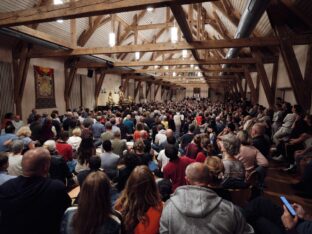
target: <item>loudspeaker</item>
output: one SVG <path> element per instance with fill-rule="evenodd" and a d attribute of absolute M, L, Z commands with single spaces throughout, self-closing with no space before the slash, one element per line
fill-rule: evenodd
<path fill-rule="evenodd" d="M 94 77 L 93 76 L 94 71 L 92 69 L 88 69 L 87 73 L 87 77 L 90 78 Z"/>

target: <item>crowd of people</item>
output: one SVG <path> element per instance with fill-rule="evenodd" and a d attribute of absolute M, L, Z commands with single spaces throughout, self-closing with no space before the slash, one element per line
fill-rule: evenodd
<path fill-rule="evenodd" d="M 91 110 L 84 108 L 69 110 L 63 115 L 56 110 L 51 113 L 38 114 L 34 108 L 24 124 L 20 117 L 10 113 L 6 114 L 1 124 L 0 149 L 0 233 L 11 233 L 40 234 L 44 233 L 89 234 L 112 233 L 146 234 L 167 233 L 294 233 L 305 234 L 312 233 L 312 219 L 298 203 L 292 205 L 297 214 L 293 217 L 286 207 L 279 206 L 263 196 L 267 171 L 270 161 L 288 166 L 281 171 L 301 177 L 300 182 L 292 185 L 299 196 L 312 198 L 312 117 L 298 105 L 293 106 L 277 98 L 275 109 L 266 108 L 258 104 L 254 105 L 243 99 L 228 99 L 224 102 L 212 102 L 208 99 L 188 99 L 178 102 L 135 104 Z M 73 201 L 67 193 L 78 185 L 80 189 L 79 195 Z"/>

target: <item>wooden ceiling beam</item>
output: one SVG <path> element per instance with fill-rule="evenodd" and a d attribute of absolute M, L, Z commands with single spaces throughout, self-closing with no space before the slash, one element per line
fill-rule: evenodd
<path fill-rule="evenodd" d="M 106 73 L 111 74 L 126 74 L 145 73 L 170 73 L 174 72 L 181 73 L 194 73 L 198 71 L 198 70 L 193 69 L 189 68 L 173 68 L 169 69 L 142 69 L 128 70 L 130 71 L 124 70 L 106 70 Z M 204 71 L 207 72 L 224 72 L 239 73 L 243 73 L 244 71 L 244 69 L 240 68 L 222 68 L 216 67 L 218 68 L 204 68 Z M 78 67 L 82 68 L 82 67 L 86 68 L 87 67 L 93 67 L 91 66 L 87 66 L 81 65 L 80 67 L 78 63 Z M 95 63 L 95 67 L 97 66 Z M 101 67 L 103 66 L 98 66 Z"/>
<path fill-rule="evenodd" d="M 111 18 L 110 16 L 106 17 L 101 15 L 102 16 L 97 16 L 93 19 L 90 21 L 93 23 L 89 24 L 89 28 L 85 29 L 80 35 L 78 39 L 77 44 L 82 47 L 85 46 L 88 41 L 97 29 L 109 21 Z"/>
<path fill-rule="evenodd" d="M 29 24 L 53 21 L 59 19 L 69 19 L 82 17 L 86 17 L 98 15 L 104 15 L 122 12 L 134 11 L 139 10 L 145 9 L 150 6 L 156 8 L 167 6 L 171 4 L 185 4 L 201 2 L 205 2 L 208 0 L 139 0 L 135 1 L 131 0 L 122 0 L 113 2 L 105 0 L 80 0 L 66 3 L 59 5 L 54 5 L 42 6 L 28 9 L 5 13 L 0 14 L 0 27 L 6 27 Z"/>
<path fill-rule="evenodd" d="M 172 3 L 170 6 L 170 8 L 183 34 L 186 41 L 186 42 L 191 43 L 194 41 L 191 29 L 190 28 L 184 11 L 181 5 L 177 5 Z M 199 54 L 195 49 L 191 49 L 192 53 L 195 60 L 199 60 L 200 58 Z"/>
<path fill-rule="evenodd" d="M 286 0 L 281 0 L 281 4 L 285 5 L 290 11 L 294 14 L 305 24 L 311 29 L 312 29 L 312 23 L 311 19 L 308 18 L 301 12 L 295 7 L 294 1 Z"/>
<path fill-rule="evenodd" d="M 201 78 L 212 79 L 235 79 L 237 78 L 233 75 L 214 76 L 207 76 L 203 77 L 202 75 L 202 77 L 194 76 L 190 76 L 184 75 L 186 76 L 175 76 L 177 77 L 169 76 L 155 76 L 155 78 L 162 79 L 170 79 L 172 80 L 179 79 L 183 78 L 196 79 L 200 80 Z"/>
<path fill-rule="evenodd" d="M 214 49 L 221 48 L 244 47 L 255 47 L 274 46 L 279 45 L 279 41 L 274 37 L 265 37 L 263 38 L 248 38 L 225 40 L 212 40 L 200 41 L 184 42 L 180 42 L 173 44 L 169 42 L 153 44 L 153 43 L 137 45 L 130 45 L 110 47 L 90 48 L 79 48 L 71 50 L 58 50 L 50 51 L 52 50 L 44 51 L 34 52 L 30 55 L 33 57 L 62 57 L 69 56 L 86 55 L 103 54 L 126 53 L 143 52 L 166 51 L 173 51 L 186 49 L 194 51 L 197 49 Z"/>
<path fill-rule="evenodd" d="M 33 37 L 36 38 L 58 45 L 68 48 L 72 49 L 74 48 L 72 44 L 67 41 L 61 39 L 57 37 L 31 28 L 26 26 L 17 26 L 11 29 Z"/>
<path fill-rule="evenodd" d="M 124 67 L 129 66 L 127 67 L 147 66 L 152 66 L 157 65 L 162 66 L 166 66 L 187 65 L 192 65 L 190 64 L 197 65 L 206 65 L 227 64 L 247 64 L 256 63 L 256 60 L 252 58 L 236 58 L 232 59 L 217 59 L 201 60 L 197 61 L 193 60 L 175 60 L 155 61 L 142 61 L 122 62 L 115 62 L 114 66 L 117 67 Z"/>

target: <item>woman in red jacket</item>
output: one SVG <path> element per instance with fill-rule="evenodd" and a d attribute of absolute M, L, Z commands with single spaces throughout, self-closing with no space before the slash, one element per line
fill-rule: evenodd
<path fill-rule="evenodd" d="M 133 171 L 130 176 L 120 198 L 116 201 L 115 209 L 121 212 L 123 217 L 123 227 L 125 233 L 134 234 L 155 234 L 159 233 L 159 225 L 160 217 L 162 212 L 163 206 L 153 175 L 147 166 L 137 166 Z"/>

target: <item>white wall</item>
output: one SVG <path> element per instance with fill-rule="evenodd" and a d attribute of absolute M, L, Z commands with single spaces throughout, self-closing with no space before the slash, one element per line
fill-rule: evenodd
<path fill-rule="evenodd" d="M 203 98 L 207 98 L 208 96 L 208 94 L 209 86 L 205 83 L 201 84 L 187 84 L 183 86 L 186 88 L 186 97 L 193 97 L 193 92 L 194 88 L 200 88 L 200 97 Z"/>
<path fill-rule="evenodd" d="M 280 88 L 285 89 L 286 87 L 285 96 L 285 101 L 289 102 L 292 104 L 296 104 L 296 100 L 293 92 L 291 89 L 291 85 L 285 65 L 281 54 L 280 53 L 278 64 L 277 82 L 276 86 L 278 90 Z M 294 51 L 300 67 L 301 72 L 304 76 L 304 71 L 305 69 L 307 56 L 308 46 L 306 45 L 300 45 L 298 46 L 294 46 Z M 268 101 L 267 99 L 261 82 L 260 81 L 259 98 L 259 104 L 268 107 Z M 273 64 L 266 64 L 264 65 L 270 85 L 272 84 Z M 255 87 L 256 89 L 256 81 L 257 73 L 252 71 L 251 76 Z M 244 78 L 242 84 L 244 88 L 245 83 L 245 79 Z M 247 88 L 247 92 L 250 92 L 250 89 L 248 85 Z"/>
<path fill-rule="evenodd" d="M 110 91 L 112 92 L 112 96 L 115 103 L 117 104 L 119 101 L 119 94 L 118 96 L 119 87 L 121 84 L 121 77 L 118 75 L 110 74 L 106 74 L 104 81 L 101 88 L 106 91 L 106 93 L 102 93 L 100 92 L 98 100 L 98 105 L 106 105 L 108 100 L 108 96 Z M 116 92 L 118 93 L 115 93 Z"/>

